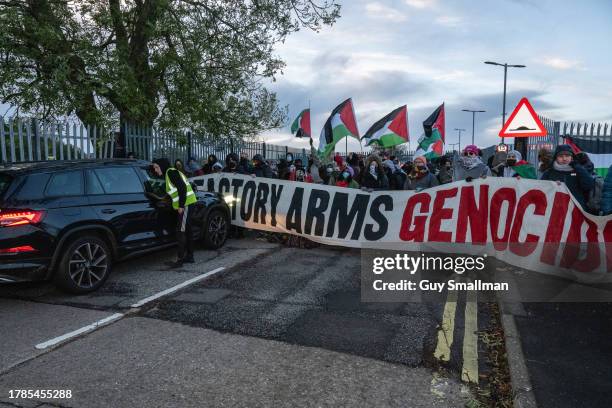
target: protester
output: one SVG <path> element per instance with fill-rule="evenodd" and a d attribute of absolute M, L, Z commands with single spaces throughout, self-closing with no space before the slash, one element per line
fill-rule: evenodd
<path fill-rule="evenodd" d="M 204 175 L 204 172 L 201 165 L 197 162 L 196 157 L 192 156 L 193 157 L 190 157 L 188 161 L 187 168 L 188 174 L 192 177 Z"/>
<path fill-rule="evenodd" d="M 172 201 L 172 208 L 178 213 L 176 228 L 176 235 L 178 243 L 178 247 L 177 260 L 169 265 L 173 268 L 181 267 L 185 263 L 194 263 L 193 250 L 193 236 L 191 222 L 191 212 L 189 207 L 197 201 L 195 194 L 185 175 L 176 168 L 170 168 L 169 161 L 165 158 L 161 158 L 153 160 L 153 172 L 159 177 L 165 176 L 166 186 L 166 194 L 169 195 Z M 175 163 L 181 161 L 177 160 Z"/>
<path fill-rule="evenodd" d="M 580 151 L 582 152 L 575 153 L 575 158 L 576 162 L 582 166 L 591 176 L 595 175 L 595 169 L 594 165 L 586 152 Z"/>
<path fill-rule="evenodd" d="M 213 154 L 210 154 L 208 157 L 207 162 L 204 164 L 202 169 L 204 174 L 209 174 L 213 172 L 212 170 L 212 166 L 218 161 L 217 157 Z"/>
<path fill-rule="evenodd" d="M 382 162 L 379 156 L 375 154 L 371 154 L 366 161 L 366 169 L 362 175 L 361 180 L 361 187 L 368 191 L 381 190 L 385 190 L 389 189 L 389 181 L 384 169 Z"/>
<path fill-rule="evenodd" d="M 226 157 L 225 162 L 225 166 L 222 171 L 224 172 L 231 173 L 238 173 L 238 164 L 239 160 L 238 156 L 234 153 L 229 153 Z"/>
<path fill-rule="evenodd" d="M 427 159 L 423 156 L 416 156 L 413 161 L 414 165 L 412 171 L 408 175 L 404 187 L 405 190 L 414 190 L 419 191 L 433 187 L 438 186 L 439 182 L 435 175 L 431 173 L 430 169 L 427 165 Z"/>
<path fill-rule="evenodd" d="M 253 169 L 251 174 L 257 177 L 274 178 L 273 172 L 270 167 L 265 161 L 261 154 L 256 154 L 253 158 L 252 162 L 253 164 Z"/>
<path fill-rule="evenodd" d="M 538 168 L 537 175 L 538 179 L 541 179 L 543 173 L 552 167 L 552 153 L 550 149 L 546 148 L 541 148 L 538 152 Z"/>
<path fill-rule="evenodd" d="M 291 181 L 306 182 L 311 183 L 313 182 L 312 177 L 306 170 L 303 166 L 301 159 L 295 159 L 294 165 L 290 166 L 289 176 L 289 180 Z"/>
<path fill-rule="evenodd" d="M 446 155 L 441 158 L 440 163 L 440 169 L 437 177 L 440 184 L 445 184 L 452 183 L 453 179 L 452 160 L 450 156 Z"/>
<path fill-rule="evenodd" d="M 347 161 L 348 165 L 352 168 L 354 176 L 353 177 L 355 180 L 359 179 L 360 175 L 359 159 L 356 153 L 351 153 L 347 159 Z"/>
<path fill-rule="evenodd" d="M 214 173 L 218 173 L 222 172 L 223 168 L 223 166 L 221 163 L 217 161 L 217 162 L 213 164 L 212 168 L 212 172 Z"/>
<path fill-rule="evenodd" d="M 601 207 L 602 215 L 607 215 L 612 214 L 612 164 L 608 170 L 604 183 L 603 190 L 602 189 Z"/>
<path fill-rule="evenodd" d="M 537 179 L 536 171 L 534 167 L 527 162 L 522 160 L 522 156 L 520 152 L 516 150 L 510 150 L 507 154 L 506 162 L 503 166 L 501 177 L 512 177 L 532 179 Z"/>
<path fill-rule="evenodd" d="M 339 187 L 343 187 L 359 189 L 359 184 L 354 180 L 353 179 L 350 170 L 350 168 L 345 168 L 338 176 L 337 181 L 335 181 L 335 186 Z"/>
<path fill-rule="evenodd" d="M 308 161 L 307 171 L 308 175 L 312 180 L 312 182 L 318 184 L 322 184 L 323 180 L 320 175 L 319 168 L 318 164 L 319 164 L 318 158 L 314 157 L 313 158 L 312 154 Z"/>
<path fill-rule="evenodd" d="M 186 175 L 186 170 L 182 160 L 178 159 L 176 159 L 174 164 L 174 168 L 179 171 L 183 174 Z"/>
<path fill-rule="evenodd" d="M 245 152 L 241 152 L 240 157 L 240 159 L 238 165 L 238 173 L 243 174 L 253 174 L 253 169 L 249 161 L 248 156 Z"/>
<path fill-rule="evenodd" d="M 559 145 L 555 150 L 553 158 L 552 167 L 543 174 L 541 179 L 555 181 L 559 184 L 563 182 L 571 193 L 584 209 L 586 209 L 586 203 L 589 193 L 594 187 L 595 182 L 592 176 L 579 164 L 574 160 L 575 158 L 573 151 L 569 145 Z"/>
<path fill-rule="evenodd" d="M 474 145 L 469 145 L 464 148 L 461 156 L 455 165 L 453 171 L 453 181 L 457 181 L 464 180 L 469 182 L 476 178 L 482 177 L 483 178 L 491 175 L 489 167 L 484 163 L 482 161 L 479 155 L 480 149 Z"/>

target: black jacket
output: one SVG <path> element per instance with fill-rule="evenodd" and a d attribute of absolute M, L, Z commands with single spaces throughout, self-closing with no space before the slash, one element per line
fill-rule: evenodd
<path fill-rule="evenodd" d="M 378 190 L 389 190 L 389 181 L 386 174 L 384 172 L 380 171 L 377 172 L 377 178 L 374 178 L 370 172 L 368 170 L 362 174 L 361 181 L 361 187 L 365 187 L 369 189 Z"/>
<path fill-rule="evenodd" d="M 593 177 L 580 165 L 572 161 L 573 170 L 568 172 L 556 170 L 552 167 L 546 171 L 544 173 L 541 178 L 543 180 L 559 181 L 564 183 L 583 208 L 585 208 L 589 192 L 593 189 L 595 183 Z"/>
<path fill-rule="evenodd" d="M 257 177 L 274 178 L 274 175 L 271 169 L 267 164 L 263 163 L 257 167 L 253 167 L 253 172 L 255 175 Z"/>
<path fill-rule="evenodd" d="M 179 197 L 179 208 L 184 208 L 186 200 L 187 190 L 186 185 L 181 176 L 178 170 L 174 169 L 170 169 L 167 171 L 168 177 L 173 185 L 177 188 Z"/>

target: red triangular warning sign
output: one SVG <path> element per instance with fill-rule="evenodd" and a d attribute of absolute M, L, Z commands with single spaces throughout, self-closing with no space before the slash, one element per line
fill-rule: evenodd
<path fill-rule="evenodd" d="M 536 113 L 527 98 L 523 97 L 519 102 L 499 133 L 499 137 L 522 137 L 547 136 L 547 130 L 539 119 Z"/>

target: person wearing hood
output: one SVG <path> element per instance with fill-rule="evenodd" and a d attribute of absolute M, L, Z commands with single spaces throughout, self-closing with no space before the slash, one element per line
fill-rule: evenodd
<path fill-rule="evenodd" d="M 533 179 L 537 179 L 535 168 L 526 161 L 522 160 L 522 156 L 520 152 L 516 150 L 510 150 L 507 154 L 506 162 L 504 163 L 501 177 L 511 177 Z"/>
<path fill-rule="evenodd" d="M 389 181 L 389 189 L 394 190 L 403 190 L 407 177 L 400 165 L 399 160 L 396 156 L 392 155 L 387 159 L 382 162 L 382 163 L 388 179 Z"/>
<path fill-rule="evenodd" d="M 577 153 L 575 153 L 575 158 L 576 162 L 582 166 L 587 172 L 589 174 L 593 177 L 596 173 L 595 172 L 595 168 L 593 163 L 586 152 L 581 151 Z"/>
<path fill-rule="evenodd" d="M 193 156 L 189 158 L 187 166 L 187 170 L 188 174 L 192 177 L 205 175 L 204 174 L 204 172 L 202 168 L 198 162 L 195 156 Z"/>
<path fill-rule="evenodd" d="M 559 184 L 564 183 L 575 199 L 579 202 L 583 209 L 586 209 L 586 203 L 589 193 L 594 187 L 595 182 L 592 176 L 579 164 L 575 160 L 575 156 L 572 148 L 568 145 L 559 145 L 555 150 L 553 157 L 552 167 L 543 174 L 541 179 L 555 181 Z"/>
<path fill-rule="evenodd" d="M 202 169 L 204 174 L 210 174 L 214 171 L 212 171 L 212 166 L 218 161 L 217 157 L 213 154 L 209 154 L 207 161 L 204 165 Z"/>
<path fill-rule="evenodd" d="M 239 161 L 238 166 L 238 173 L 241 174 L 246 174 L 250 175 L 254 173 L 254 170 L 249 161 L 248 156 L 246 152 L 241 152 Z"/>
<path fill-rule="evenodd" d="M 367 191 L 382 190 L 389 190 L 389 181 L 382 162 L 379 156 L 372 154 L 367 158 L 365 170 L 361 177 L 361 187 Z"/>
<path fill-rule="evenodd" d="M 161 158 L 153 160 L 152 169 L 157 177 L 165 177 L 165 185 L 166 193 L 170 198 L 172 202 L 172 207 L 177 213 L 176 235 L 178 243 L 178 247 L 177 260 L 169 265 L 173 268 L 181 267 L 185 263 L 194 263 L 193 250 L 193 235 L 191 225 L 191 212 L 190 205 L 196 203 L 197 199 L 192 187 L 183 173 L 177 169 L 170 166 L 169 161 L 165 158 Z"/>
<path fill-rule="evenodd" d="M 440 163 L 440 169 L 437 177 L 440 184 L 447 184 L 452 182 L 453 180 L 452 158 L 448 155 L 446 155 L 441 158 Z"/>
<path fill-rule="evenodd" d="M 552 153 L 550 149 L 543 147 L 538 152 L 538 163 L 537 176 L 540 180 L 543 174 L 543 173 L 552 167 Z"/>
<path fill-rule="evenodd" d="M 274 175 L 269 165 L 265 161 L 261 154 L 257 154 L 253 156 L 252 162 L 253 166 L 253 171 L 252 175 L 259 177 L 270 178 L 274 178 Z"/>
<path fill-rule="evenodd" d="M 484 163 L 482 161 L 479 155 L 480 149 L 474 145 L 467 145 L 464 149 L 453 170 L 453 181 L 457 181 L 464 180 L 469 182 L 476 178 L 484 178 L 491 175 L 489 167 Z"/>
<path fill-rule="evenodd" d="M 239 159 L 236 153 L 229 153 L 226 157 L 225 162 L 225 166 L 222 171 L 222 172 L 231 173 L 238 173 L 238 167 Z"/>
<path fill-rule="evenodd" d="M 405 190 L 414 190 L 419 191 L 433 187 L 438 186 L 439 182 L 436 176 L 430 172 L 429 168 L 427 165 L 427 159 L 423 156 L 416 156 L 413 161 L 413 169 L 408 175 L 404 187 Z"/>

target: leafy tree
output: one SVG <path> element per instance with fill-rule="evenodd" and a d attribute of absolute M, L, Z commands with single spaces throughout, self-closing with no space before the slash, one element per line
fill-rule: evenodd
<path fill-rule="evenodd" d="M 168 128 L 192 128 L 214 137 L 242 137 L 255 135 L 262 130 L 282 126 L 287 110 L 279 106 L 276 96 L 261 84 L 266 79 L 274 79 L 285 65 L 274 53 L 274 47 L 300 28 L 318 30 L 335 22 L 339 16 L 340 6 L 331 0 L 208 0 L 0 0 L 0 97 L 3 102 L 17 106 L 24 111 L 47 117 L 75 115 L 86 124 L 107 124 L 112 121 L 158 124 Z"/>

